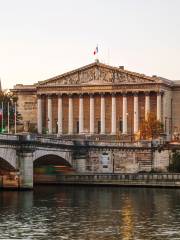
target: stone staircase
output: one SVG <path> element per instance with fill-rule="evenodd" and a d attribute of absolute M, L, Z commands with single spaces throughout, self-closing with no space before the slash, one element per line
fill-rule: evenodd
<path fill-rule="evenodd" d="M 137 161 L 139 165 L 139 171 L 144 171 L 148 172 L 151 171 L 152 167 L 152 159 L 151 152 L 149 151 L 145 151 L 141 153 L 138 153 L 137 160 Z"/>

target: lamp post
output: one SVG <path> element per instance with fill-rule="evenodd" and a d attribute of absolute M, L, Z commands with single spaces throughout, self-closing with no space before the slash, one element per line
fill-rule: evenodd
<path fill-rule="evenodd" d="M 16 117 L 17 113 L 16 106 L 17 108 L 16 103 L 15 101 L 14 106 L 14 121 L 15 135 L 17 132 L 17 115 Z"/>
<path fill-rule="evenodd" d="M 10 132 L 10 112 L 8 111 L 10 111 L 9 107 L 10 109 L 9 102 L 8 100 L 7 113 L 8 117 L 7 121 L 8 119 L 8 135 Z"/>
<path fill-rule="evenodd" d="M 113 164 L 112 168 L 113 167 L 112 171 L 114 174 L 115 168 L 115 161 L 114 157 L 115 159 L 114 153 L 113 151 L 112 156 L 112 166 Z"/>
<path fill-rule="evenodd" d="M 1 107 L 1 134 L 3 132 L 4 124 L 4 105 L 2 100 Z"/>

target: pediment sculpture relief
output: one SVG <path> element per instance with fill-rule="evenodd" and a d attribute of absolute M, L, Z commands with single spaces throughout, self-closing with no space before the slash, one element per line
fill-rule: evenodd
<path fill-rule="evenodd" d="M 52 86 L 53 85 L 66 85 L 87 84 L 94 84 L 111 83 L 118 84 L 118 83 L 122 84 L 127 83 L 127 84 L 132 83 L 145 83 L 154 81 L 144 78 L 140 76 L 121 71 L 106 68 L 94 66 L 94 67 L 84 70 L 78 71 L 74 73 L 68 74 L 64 76 L 59 76 L 59 78 L 50 80 L 43 84 L 44 85 Z"/>

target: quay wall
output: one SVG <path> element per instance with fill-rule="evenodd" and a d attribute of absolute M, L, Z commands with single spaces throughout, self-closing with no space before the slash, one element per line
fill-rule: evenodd
<path fill-rule="evenodd" d="M 154 174 L 150 173 L 147 173 L 143 174 L 78 174 L 62 175 L 58 175 L 52 179 L 45 182 L 45 178 L 39 179 L 39 181 L 36 181 L 36 184 L 62 184 L 83 185 L 102 185 L 109 186 L 107 185 L 118 186 L 127 186 L 148 187 L 176 187 L 180 188 L 180 174 L 178 173 L 162 173 Z"/>

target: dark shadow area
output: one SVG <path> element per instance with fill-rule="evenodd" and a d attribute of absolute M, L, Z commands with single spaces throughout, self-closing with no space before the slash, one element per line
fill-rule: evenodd
<path fill-rule="evenodd" d="M 48 166 L 49 165 L 60 165 L 72 167 L 71 166 L 69 163 L 69 162 L 62 158 L 58 156 L 54 155 L 46 155 L 44 156 L 43 156 L 39 158 L 34 161 L 34 167 L 38 167 L 46 165 Z"/>
<path fill-rule="evenodd" d="M 39 184 L 57 183 L 57 177 L 58 175 L 67 174 L 74 172 L 74 170 L 68 161 L 58 156 L 51 154 L 53 155 L 46 155 L 39 158 L 34 161 L 34 182 L 35 184 L 39 183 Z"/>
<path fill-rule="evenodd" d="M 5 160 L 1 158 L 0 159 L 0 189 L 3 188 L 17 188 L 19 185 L 19 176 L 17 170 L 9 163 Z"/>
<path fill-rule="evenodd" d="M 9 163 L 5 160 L 1 158 L 0 159 L 0 176 L 2 172 L 6 172 L 15 171 L 15 168 Z"/>

